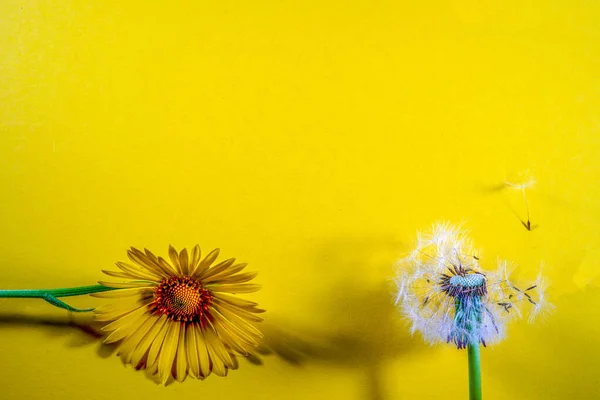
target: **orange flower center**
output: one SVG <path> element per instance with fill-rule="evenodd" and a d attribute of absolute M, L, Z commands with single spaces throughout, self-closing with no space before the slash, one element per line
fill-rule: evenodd
<path fill-rule="evenodd" d="M 154 300 L 150 306 L 154 312 L 166 315 L 171 319 L 176 321 L 191 322 L 197 322 L 204 325 L 210 317 L 209 310 L 213 300 L 213 297 L 209 290 L 205 289 L 198 280 L 186 276 L 184 277 L 173 277 L 163 280 L 155 290 Z"/>

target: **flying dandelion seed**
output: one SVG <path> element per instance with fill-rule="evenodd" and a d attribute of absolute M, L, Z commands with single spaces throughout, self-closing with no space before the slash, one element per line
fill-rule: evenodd
<path fill-rule="evenodd" d="M 526 222 L 521 221 L 527 230 L 531 231 L 532 227 L 530 217 L 530 213 L 526 193 L 526 189 L 535 185 L 536 181 L 529 171 L 525 171 L 514 177 L 516 178 L 505 181 L 506 187 L 516 190 L 520 191 L 522 193 L 523 199 L 525 206 L 527 219 Z"/>
<path fill-rule="evenodd" d="M 509 263 L 499 260 L 495 269 L 490 271 L 483 270 L 480 265 L 480 258 L 465 233 L 448 224 L 437 224 L 430 234 L 420 234 L 416 247 L 408 257 L 399 262 L 400 275 L 397 279 L 398 292 L 396 301 L 402 312 L 411 323 L 411 333 L 420 332 L 426 341 L 431 344 L 442 342 L 453 343 L 459 350 L 471 345 L 488 345 L 502 340 L 506 334 L 506 326 L 509 321 L 527 316 L 531 319 L 549 308 L 545 295 L 546 283 L 540 274 L 535 282 L 528 284 L 519 284 L 509 278 Z"/>

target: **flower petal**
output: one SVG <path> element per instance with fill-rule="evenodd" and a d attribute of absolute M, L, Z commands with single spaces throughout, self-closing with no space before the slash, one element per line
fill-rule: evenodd
<path fill-rule="evenodd" d="M 145 305 L 137 309 L 102 328 L 103 331 L 113 331 L 104 341 L 104 343 L 113 343 L 123 339 L 133 333 L 139 326 L 139 322 L 145 318 L 143 317 L 147 310 L 147 306 Z"/>
<path fill-rule="evenodd" d="M 130 313 L 142 305 L 146 305 L 150 304 L 151 300 L 141 301 L 135 298 L 135 302 L 126 302 L 122 301 L 116 304 L 104 305 L 94 310 L 95 311 L 94 320 L 99 321 L 114 321 Z"/>
<path fill-rule="evenodd" d="M 254 314 L 255 313 L 260 313 L 265 311 L 261 309 L 255 309 L 251 311 L 245 310 L 234 306 L 226 302 L 221 301 L 216 298 L 215 297 L 213 306 L 219 309 L 224 308 L 233 313 L 247 320 L 254 322 L 260 322 L 264 319 Z"/>
<path fill-rule="evenodd" d="M 215 292 L 238 293 L 249 293 L 257 291 L 262 287 L 257 284 L 214 284 L 206 285 L 211 291 Z"/>
<path fill-rule="evenodd" d="M 214 309 L 211 314 L 217 323 L 228 331 L 229 333 L 242 342 L 246 343 L 253 346 L 258 346 L 257 336 L 251 333 L 244 330 L 233 322 L 228 319 L 222 314 L 218 310 Z"/>
<path fill-rule="evenodd" d="M 144 287 L 152 289 L 158 284 L 155 282 L 148 281 L 126 282 L 115 282 L 99 281 L 98 283 L 106 287 L 121 289 L 126 288 L 139 288 Z"/>
<path fill-rule="evenodd" d="M 222 359 L 218 356 L 214 346 L 217 345 L 218 340 L 213 336 L 214 332 L 211 336 L 212 328 L 208 328 L 203 330 L 206 346 L 208 353 L 210 359 L 212 363 L 212 370 L 216 375 L 221 376 L 227 376 L 227 369 Z"/>
<path fill-rule="evenodd" d="M 122 361 L 127 364 L 131 362 L 133 352 L 140 341 L 152 327 L 159 318 L 150 314 L 147 314 L 144 321 L 140 324 L 133 334 L 128 337 L 121 343 L 117 352 L 117 356 L 122 355 Z"/>
<path fill-rule="evenodd" d="M 186 351 L 186 346 L 189 346 L 189 343 L 186 343 L 186 329 L 185 325 L 181 325 L 179 333 L 179 337 L 175 362 L 175 379 L 179 382 L 183 382 L 187 376 L 188 372 L 188 363 Z"/>
<path fill-rule="evenodd" d="M 209 268 L 212 263 L 217 259 L 220 251 L 221 250 L 217 248 L 212 251 L 201 261 L 196 270 L 194 273 L 194 277 L 197 277 L 204 273 L 205 270 Z"/>
<path fill-rule="evenodd" d="M 174 266 L 178 273 L 182 273 L 181 267 L 179 261 L 179 257 L 178 253 L 175 248 L 171 245 L 170 244 L 168 253 L 172 264 Z"/>
<path fill-rule="evenodd" d="M 138 296 L 145 297 L 152 294 L 154 290 L 146 287 L 141 288 L 133 288 L 114 290 L 107 291 L 103 292 L 99 292 L 90 294 L 91 296 L 101 298 L 116 298 L 132 296 Z"/>
<path fill-rule="evenodd" d="M 201 257 L 201 250 L 199 245 L 195 245 L 193 249 L 192 248 L 191 260 L 189 266 L 189 270 L 188 272 L 189 276 L 193 276 L 200 261 Z"/>
<path fill-rule="evenodd" d="M 207 282 L 213 281 L 225 278 L 241 271 L 249 264 L 246 263 L 238 263 L 223 271 L 217 274 L 210 276 L 210 279 L 203 278 L 204 281 Z"/>
<path fill-rule="evenodd" d="M 158 271 L 161 271 L 163 278 L 168 278 L 168 277 L 173 275 L 173 270 L 170 268 L 165 268 L 160 264 L 157 256 L 155 255 L 149 250 L 145 248 L 144 250 L 146 257 Z"/>
<path fill-rule="evenodd" d="M 189 267 L 189 259 L 187 249 L 184 248 L 180 253 L 179 256 L 179 263 L 182 274 L 187 276 L 188 275 Z"/>
<path fill-rule="evenodd" d="M 205 281 L 208 283 L 209 282 L 216 284 L 225 284 L 244 283 L 249 281 L 253 279 L 257 276 L 258 272 L 244 272 L 246 273 L 237 274 L 232 276 L 222 277 L 217 277 L 218 279 L 211 278 Z"/>
<path fill-rule="evenodd" d="M 234 296 L 221 293 L 219 293 L 214 296 L 220 300 L 225 301 L 237 307 L 245 309 L 253 309 L 259 304 L 254 302 Z"/>
<path fill-rule="evenodd" d="M 166 315 L 162 315 L 154 320 L 155 322 L 148 331 L 141 339 L 133 351 L 131 359 L 131 363 L 135 366 L 139 365 L 140 362 L 149 350 L 151 345 L 157 340 L 158 336 L 168 319 Z"/>
<path fill-rule="evenodd" d="M 165 271 L 161 269 L 157 262 L 156 257 L 150 252 L 146 248 L 146 253 L 133 247 L 131 247 L 127 252 L 129 259 L 139 266 L 145 269 L 150 271 L 163 279 L 169 275 Z"/>
<path fill-rule="evenodd" d="M 250 341 L 244 338 L 238 333 L 235 332 L 229 327 L 219 319 L 214 319 L 213 324 L 223 342 L 233 349 L 235 351 L 245 356 L 249 354 L 251 350 L 255 348 L 256 344 L 251 343 Z"/>
<path fill-rule="evenodd" d="M 210 268 L 203 273 L 197 276 L 197 278 L 204 281 L 205 280 L 209 279 L 210 277 L 220 273 L 226 270 L 230 267 L 232 266 L 235 261 L 235 258 L 230 258 Z"/>
<path fill-rule="evenodd" d="M 170 325 L 174 323 L 165 316 L 167 322 L 162 325 L 160 330 L 157 334 L 155 338 L 152 342 L 149 351 L 147 361 L 147 365 L 150 366 L 154 365 L 156 361 L 161 349 L 166 335 Z"/>
<path fill-rule="evenodd" d="M 198 352 L 198 356 L 201 376 L 207 377 L 211 372 L 211 368 L 210 357 L 208 352 L 206 340 L 203 333 L 203 329 L 198 325 L 192 325 L 195 333 Z"/>
<path fill-rule="evenodd" d="M 122 278 L 132 279 L 136 279 L 130 274 L 124 273 L 125 272 L 116 271 L 102 270 L 102 272 L 110 276 Z"/>
<path fill-rule="evenodd" d="M 176 276 L 178 275 L 178 271 L 172 266 L 166 260 L 161 257 L 158 257 L 158 262 L 162 269 L 170 271 L 169 276 Z"/>
<path fill-rule="evenodd" d="M 157 274 L 149 270 L 143 270 L 132 265 L 122 262 L 117 262 L 116 264 L 122 271 L 131 276 L 135 279 L 140 279 L 156 281 L 160 281 L 161 277 Z"/>
<path fill-rule="evenodd" d="M 188 325 L 186 328 L 186 338 L 185 336 L 187 354 L 187 358 L 189 365 L 189 371 L 192 376 L 196 378 L 201 377 L 199 359 L 198 348 L 195 330 L 193 325 Z"/>
<path fill-rule="evenodd" d="M 160 377 L 161 383 L 165 384 L 171 375 L 173 364 L 175 357 L 179 339 L 179 332 L 182 324 L 178 322 L 171 322 L 163 343 L 162 348 L 158 357 L 158 372 Z"/>
<path fill-rule="evenodd" d="M 261 332 L 247 321 L 236 313 L 231 311 L 228 309 L 221 307 L 215 305 L 220 313 L 235 326 L 259 338 L 263 336 Z"/>
<path fill-rule="evenodd" d="M 228 351 L 225 347 L 222 340 L 219 338 L 217 333 L 214 327 L 207 328 L 204 332 L 209 344 L 214 349 L 216 354 L 221 360 L 226 367 L 232 368 L 234 364 Z"/>

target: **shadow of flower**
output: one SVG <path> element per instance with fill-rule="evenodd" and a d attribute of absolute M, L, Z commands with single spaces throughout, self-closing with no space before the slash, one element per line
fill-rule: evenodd
<path fill-rule="evenodd" d="M 45 328 L 45 332 L 49 335 L 59 337 L 64 337 L 68 338 L 66 345 L 69 347 L 76 347 L 85 346 L 98 343 L 98 349 L 97 354 L 104 358 L 108 357 L 113 354 L 115 350 L 115 346 L 102 343 L 105 334 L 101 330 L 102 324 L 94 321 L 92 313 L 86 314 L 63 313 L 65 315 L 34 315 L 11 313 L 0 314 L 0 327 L 13 326 L 25 327 L 30 326 L 35 326 Z"/>

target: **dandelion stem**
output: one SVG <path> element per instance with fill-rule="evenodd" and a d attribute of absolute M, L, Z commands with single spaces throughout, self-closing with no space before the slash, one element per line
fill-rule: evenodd
<path fill-rule="evenodd" d="M 469 400 L 481 400 L 482 398 L 481 376 L 480 369 L 480 348 L 479 344 L 468 344 L 468 359 L 469 381 Z"/>
<path fill-rule="evenodd" d="M 94 293 L 115 290 L 115 288 L 108 287 L 101 285 L 92 285 L 90 286 L 85 286 L 70 288 L 44 289 L 0 290 L 0 298 L 40 298 L 57 307 L 65 309 L 72 312 L 86 312 L 93 311 L 93 308 L 79 309 L 72 307 L 66 303 L 58 299 L 60 297 L 64 297 L 84 295 Z"/>
<path fill-rule="evenodd" d="M 481 297 L 477 295 L 472 295 L 469 291 L 467 294 L 463 293 L 455 298 L 455 328 L 458 333 L 453 339 L 459 349 L 467 347 L 468 357 L 469 391 L 469 400 L 482 400 L 482 395 L 480 365 L 480 343 L 481 339 L 480 332 L 482 320 L 482 308 Z"/>

